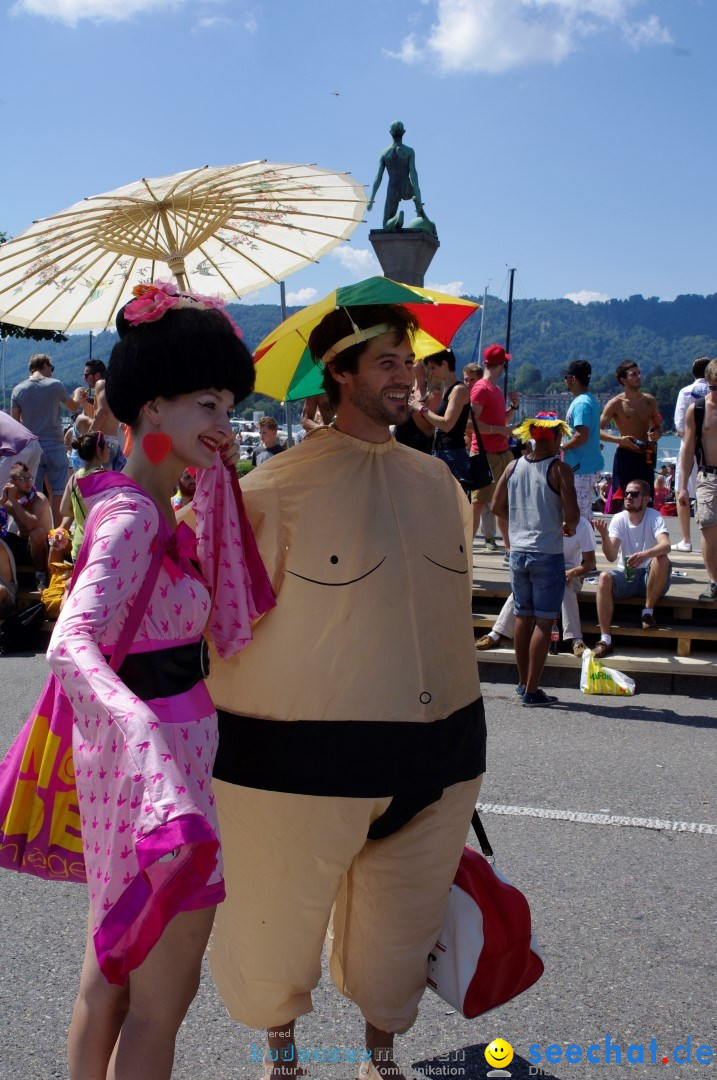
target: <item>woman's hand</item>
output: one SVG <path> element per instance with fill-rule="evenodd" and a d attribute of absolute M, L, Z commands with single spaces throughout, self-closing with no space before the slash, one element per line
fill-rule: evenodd
<path fill-rule="evenodd" d="M 239 445 L 233 436 L 220 445 L 219 450 L 222 462 L 227 468 L 235 468 L 239 457 Z"/>

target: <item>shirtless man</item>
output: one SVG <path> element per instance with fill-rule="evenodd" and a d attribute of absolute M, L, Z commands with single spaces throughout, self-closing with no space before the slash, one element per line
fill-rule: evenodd
<path fill-rule="evenodd" d="M 707 588 L 698 598 L 702 601 L 717 601 L 717 359 L 712 359 L 704 372 L 710 390 L 705 397 L 689 406 L 686 413 L 684 438 L 681 454 L 681 489 L 678 495 L 678 503 L 689 508 L 689 496 L 687 485 L 695 458 L 698 464 L 696 488 L 696 519 L 701 531 L 701 541 L 702 553 L 709 580 Z"/>
<path fill-rule="evenodd" d="M 39 574 L 47 573 L 48 533 L 53 528 L 53 519 L 49 500 L 35 488 L 32 475 L 25 463 L 17 462 L 12 468 L 9 482 L 5 486 L 2 492 L 1 504 L 15 523 L 17 531 L 8 532 L 4 541 L 10 549 L 16 562 L 22 565 L 31 560 Z"/>
<path fill-rule="evenodd" d="M 87 386 L 82 395 L 83 412 L 92 419 L 89 430 L 102 431 L 106 438 L 106 442 L 110 449 L 110 468 L 114 471 L 121 471 L 127 460 L 122 450 L 119 435 L 119 423 L 112 413 L 107 403 L 105 392 L 106 364 L 99 359 L 90 359 L 85 363 L 84 376 Z"/>
<path fill-rule="evenodd" d="M 643 479 L 650 485 L 651 498 L 654 493 L 654 465 L 656 454 L 656 444 L 662 433 L 661 421 L 656 400 L 652 395 L 641 391 L 641 370 L 634 360 L 624 360 L 616 369 L 616 378 L 623 387 L 623 392 L 610 400 L 602 412 L 600 423 L 600 439 L 617 444 L 613 466 L 613 477 L 606 507 L 608 513 L 612 498 L 619 488 L 624 492 L 629 482 L 634 479 Z M 613 423 L 617 429 L 618 435 L 610 428 Z"/>

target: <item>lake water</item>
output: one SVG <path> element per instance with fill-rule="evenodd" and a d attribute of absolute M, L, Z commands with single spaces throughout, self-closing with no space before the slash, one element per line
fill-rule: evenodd
<path fill-rule="evenodd" d="M 675 457 L 678 455 L 680 447 L 680 439 L 676 436 L 665 436 L 658 441 L 657 463 L 658 467 L 664 456 Z M 605 463 L 604 466 L 605 471 L 611 472 L 616 446 L 614 443 L 605 443 L 602 451 Z"/>

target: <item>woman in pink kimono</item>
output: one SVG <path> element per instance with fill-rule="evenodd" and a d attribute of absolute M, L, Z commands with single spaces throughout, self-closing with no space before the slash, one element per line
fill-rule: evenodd
<path fill-rule="evenodd" d="M 228 487 L 236 451 L 228 413 L 254 386 L 251 356 L 217 301 L 181 294 L 171 285 L 160 282 L 134 290 L 137 295 L 117 317 L 120 340 L 113 350 L 106 383 L 107 400 L 114 415 L 132 429 L 133 447 L 124 474 L 101 473 L 78 482 L 90 513 L 71 594 L 53 633 L 47 658 L 71 700 L 74 714 L 73 753 L 90 898 L 89 937 L 68 1039 L 70 1080 L 160 1080 L 171 1075 L 176 1032 L 197 990 L 202 958 L 217 905 L 225 896 L 211 776 L 217 736 L 216 715 L 203 679 L 207 672 L 202 634 L 208 621 L 221 640 L 228 616 L 197 569 L 193 535 L 186 525 L 177 526 L 170 500 L 185 467 L 199 467 L 206 492 Z M 231 619 L 237 649 L 248 637 L 252 608 L 250 588 L 242 590 L 243 552 L 229 551 L 231 535 L 243 535 L 236 521 L 217 522 L 218 516 L 237 516 L 238 504 L 220 500 L 207 510 L 202 568 L 217 571 L 218 553 L 234 566 Z M 117 673 L 108 662 L 136 602 L 131 646 Z"/>

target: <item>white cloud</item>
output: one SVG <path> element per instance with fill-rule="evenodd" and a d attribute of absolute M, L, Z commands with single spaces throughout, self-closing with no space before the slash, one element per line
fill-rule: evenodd
<path fill-rule="evenodd" d="M 416 36 L 412 33 L 403 40 L 400 51 L 396 52 L 390 50 L 384 49 L 384 54 L 392 58 L 397 59 L 409 64 L 417 63 L 422 59 L 424 55 L 423 51 L 419 48 L 416 42 Z"/>
<path fill-rule="evenodd" d="M 79 20 L 86 19 L 97 21 L 121 21 L 129 19 L 135 14 L 158 10 L 165 10 L 169 7 L 176 7 L 183 0 L 18 0 L 12 9 L 15 14 L 24 13 L 48 18 L 74 27 Z"/>
<path fill-rule="evenodd" d="M 425 287 L 429 290 L 433 290 L 455 296 L 459 296 L 465 292 L 464 287 L 464 281 L 457 280 L 441 284 L 439 283 L 428 283 Z"/>
<path fill-rule="evenodd" d="M 305 306 L 311 303 L 318 294 L 316 288 L 307 287 L 294 292 L 287 293 L 286 298 L 286 302 L 287 306 Z"/>
<path fill-rule="evenodd" d="M 670 43 L 673 38 L 654 13 L 640 22 L 631 15 L 646 0 L 436 0 L 438 20 L 431 26 L 424 48 L 418 45 L 415 31 L 405 38 L 399 51 L 388 54 L 408 64 L 433 60 L 443 73 L 479 71 L 494 74 L 533 64 L 559 64 L 589 36 L 609 30 L 619 34 L 633 48 Z"/>
<path fill-rule="evenodd" d="M 659 19 L 656 15 L 652 15 L 642 23 L 637 23 L 625 29 L 626 38 L 633 48 L 638 49 L 645 46 L 667 44 L 671 44 L 673 40 L 669 30 L 661 25 Z"/>
<path fill-rule="evenodd" d="M 74 27 L 82 20 L 98 22 L 114 22 L 125 21 L 138 14 L 177 9 L 187 3 L 187 0 L 17 0 L 11 10 L 15 14 L 28 14 L 47 18 Z M 224 15 L 206 14 L 205 9 L 217 3 L 221 4 L 224 0 L 194 0 L 194 5 L 200 11 L 195 28 L 202 30 L 227 28 L 236 25 L 236 20 Z M 248 11 L 242 16 L 244 29 L 249 33 L 255 33 L 259 27 L 255 12 Z"/>
<path fill-rule="evenodd" d="M 367 249 L 352 248 L 347 244 L 343 244 L 332 250 L 330 254 L 340 262 L 342 266 L 357 277 L 369 276 L 373 273 L 378 273 L 378 262 L 373 252 Z"/>
<path fill-rule="evenodd" d="M 235 25 L 234 20 L 225 16 L 205 16 L 198 19 L 197 26 L 200 29 L 218 29 L 229 27 Z"/>
<path fill-rule="evenodd" d="M 562 298 L 570 300 L 574 303 L 584 305 L 593 302 L 605 302 L 611 299 L 609 296 L 595 291 L 585 290 L 581 290 L 574 293 L 567 294 Z"/>

